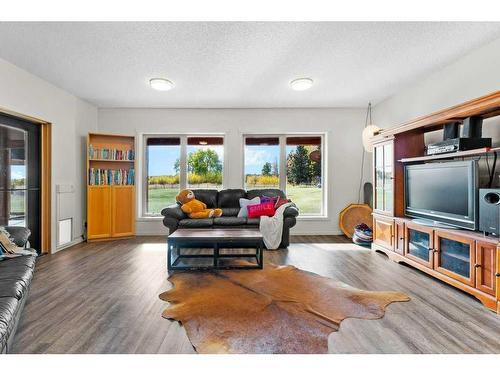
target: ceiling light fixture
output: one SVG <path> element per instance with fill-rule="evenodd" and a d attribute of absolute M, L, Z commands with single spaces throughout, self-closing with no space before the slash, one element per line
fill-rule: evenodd
<path fill-rule="evenodd" d="M 199 144 L 202 145 L 206 145 L 209 143 L 206 141 L 199 141 Z"/>
<path fill-rule="evenodd" d="M 310 78 L 297 78 L 299 79 L 292 80 L 290 83 L 291 88 L 296 91 L 301 91 L 306 90 L 312 87 L 314 81 Z"/>
<path fill-rule="evenodd" d="M 174 86 L 173 82 L 167 79 L 161 78 L 154 78 L 149 81 L 151 88 L 152 88 L 159 91 L 167 91 L 171 90 Z"/>

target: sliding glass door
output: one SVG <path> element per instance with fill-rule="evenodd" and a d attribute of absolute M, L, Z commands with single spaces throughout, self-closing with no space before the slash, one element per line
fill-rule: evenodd
<path fill-rule="evenodd" d="M 5 115 L 0 115 L 0 226 L 19 226 L 28 227 L 31 231 L 30 243 L 33 248 L 40 249 L 40 147 L 41 141 L 40 126 Z"/>

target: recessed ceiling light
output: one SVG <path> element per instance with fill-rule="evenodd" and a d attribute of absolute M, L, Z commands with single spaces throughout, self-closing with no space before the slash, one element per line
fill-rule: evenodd
<path fill-rule="evenodd" d="M 301 91 L 306 90 L 312 87 L 314 81 L 310 78 L 297 78 L 299 79 L 292 80 L 290 83 L 291 88 L 296 91 Z"/>
<path fill-rule="evenodd" d="M 161 78 L 154 78 L 149 81 L 151 87 L 156 90 L 161 91 L 166 91 L 170 90 L 174 87 L 174 83 L 171 81 L 167 79 Z"/>

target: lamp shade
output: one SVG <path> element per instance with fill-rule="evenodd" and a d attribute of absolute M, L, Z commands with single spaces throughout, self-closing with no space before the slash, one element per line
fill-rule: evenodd
<path fill-rule="evenodd" d="M 371 142 L 371 138 L 377 133 L 380 131 L 380 128 L 375 125 L 369 125 L 364 128 L 364 129 L 362 133 L 362 140 L 363 146 L 365 150 L 366 151 L 371 153 L 373 150 L 373 146 Z"/>

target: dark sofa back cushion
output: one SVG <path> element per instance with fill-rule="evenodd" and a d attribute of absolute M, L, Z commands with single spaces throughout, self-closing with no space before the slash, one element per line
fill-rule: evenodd
<path fill-rule="evenodd" d="M 201 201 L 207 205 L 207 208 L 216 208 L 217 206 L 217 198 L 218 192 L 217 190 L 209 189 L 192 189 L 195 195 L 195 198 Z"/>
<path fill-rule="evenodd" d="M 242 189 L 228 189 L 224 190 L 221 190 L 218 195 L 218 207 L 223 208 L 240 208 L 239 201 L 240 198 L 246 198 L 246 192 Z"/>
<path fill-rule="evenodd" d="M 271 197 L 279 197 L 286 198 L 285 194 L 279 189 L 253 189 L 255 190 L 251 190 L 247 191 L 247 199 L 252 199 L 256 197 L 266 196 Z"/>

